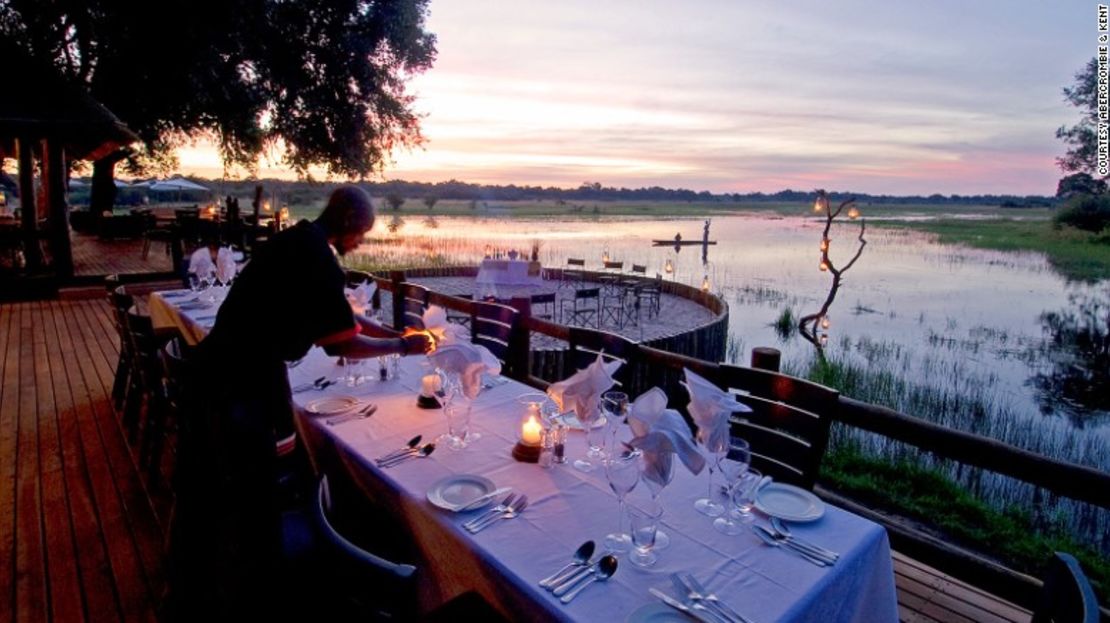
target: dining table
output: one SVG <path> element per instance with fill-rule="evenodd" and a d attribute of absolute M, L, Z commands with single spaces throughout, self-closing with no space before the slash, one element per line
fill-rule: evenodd
<path fill-rule="evenodd" d="M 769 546 L 749 528 L 731 536 L 714 529 L 711 519 L 694 510 L 694 502 L 708 492 L 708 473 L 692 474 L 676 462 L 674 480 L 658 494 L 664 511 L 658 528 L 669 535 L 669 546 L 655 551 L 659 559 L 651 568 L 632 565 L 626 553 L 618 554 L 618 569 L 608 581 L 595 583 L 566 605 L 538 582 L 566 565 L 579 545 L 590 539 L 603 551 L 605 536 L 618 528 L 618 503 L 600 466 L 586 473 L 572 466 L 587 450 L 584 430 L 572 428 L 566 442 L 567 463 L 545 466 L 515 460 L 512 450 L 521 437 L 521 420 L 537 390 L 510 378 L 486 377 L 479 395 L 470 402 L 472 438 L 465 448 L 454 449 L 443 439 L 432 454 L 383 469 L 374 460 L 405 445 L 415 434 L 434 442 L 448 431 L 443 409 L 417 406 L 424 378 L 436 371 L 426 356 L 402 357 L 386 380 L 377 375 L 378 363 L 369 361 L 368 381 L 350 385 L 336 359 L 315 346 L 288 370 L 297 414 L 298 430 L 317 467 L 326 470 L 343 469 L 376 504 L 407 530 L 418 567 L 420 606 L 430 609 L 468 591 L 475 591 L 510 620 L 631 622 L 669 620 L 668 616 L 685 616 L 664 606 L 652 593 L 652 588 L 680 599 L 672 582 L 672 574 L 689 574 L 749 622 L 896 622 L 898 613 L 890 546 L 885 528 L 825 501 L 818 519 L 790 524 L 793 534 L 840 554 L 832 566 L 819 566 L 786 548 Z M 528 496 L 528 506 L 515 518 L 501 520 L 473 535 L 462 524 L 485 511 L 453 512 L 433 504 L 429 492 L 452 478 L 477 477 Z M 201 339 L 211 325 L 218 302 L 204 309 L 190 309 L 191 292 L 152 293 L 149 307 L 157 326 L 176 326 L 193 339 Z M 377 407 L 369 417 L 338 418 L 319 406 L 345 401 L 362 409 L 371 404 Z M 649 497 L 643 482 L 627 498 L 634 507 Z M 319 390 L 312 382 L 322 377 L 339 381 Z M 767 527 L 769 518 L 757 511 L 754 524 Z"/>
<path fill-rule="evenodd" d="M 543 286 L 541 262 L 521 259 L 504 259 L 486 258 L 480 263 L 478 272 L 475 278 L 476 283 L 480 286 Z"/>

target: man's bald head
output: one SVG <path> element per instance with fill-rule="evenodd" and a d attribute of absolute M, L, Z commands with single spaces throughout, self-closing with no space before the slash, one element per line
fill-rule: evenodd
<path fill-rule="evenodd" d="M 357 247 L 365 235 L 373 227 L 375 215 L 371 199 L 363 189 L 353 185 L 346 185 L 338 188 L 332 193 L 324 209 L 316 220 L 317 225 L 323 228 L 329 240 L 341 255 Z"/>

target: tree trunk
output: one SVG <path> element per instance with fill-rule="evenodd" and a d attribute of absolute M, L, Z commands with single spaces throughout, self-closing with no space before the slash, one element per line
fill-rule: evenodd
<path fill-rule="evenodd" d="M 114 167 L 120 161 L 126 158 L 129 152 L 125 150 L 120 150 L 93 162 L 92 186 L 90 192 L 90 210 L 96 220 L 105 211 L 112 211 L 117 193 L 114 181 Z"/>

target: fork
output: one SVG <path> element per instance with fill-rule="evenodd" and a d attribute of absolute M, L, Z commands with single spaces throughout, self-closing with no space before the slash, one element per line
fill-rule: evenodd
<path fill-rule="evenodd" d="M 748 620 L 726 603 L 722 601 L 713 593 L 709 593 L 701 583 L 691 574 L 678 577 L 688 589 L 691 598 L 697 600 L 702 600 L 706 601 L 729 619 L 743 623 L 749 623 Z"/>
<path fill-rule="evenodd" d="M 376 412 L 377 408 L 375 404 L 371 403 L 358 411 L 337 416 L 326 420 L 327 425 L 332 426 L 352 420 L 368 418 Z"/>
<path fill-rule="evenodd" d="M 477 522 L 501 513 L 507 512 L 511 505 L 516 501 L 518 494 L 514 493 L 510 493 L 501 503 L 488 510 L 484 513 L 464 523 L 463 527 L 469 531 L 479 523 Z"/>
<path fill-rule="evenodd" d="M 488 527 L 500 519 L 511 519 L 516 517 L 524 511 L 528 504 L 528 499 L 527 495 L 521 495 L 506 511 L 488 518 L 475 528 L 469 530 L 472 534 L 476 534 L 482 530 Z"/>

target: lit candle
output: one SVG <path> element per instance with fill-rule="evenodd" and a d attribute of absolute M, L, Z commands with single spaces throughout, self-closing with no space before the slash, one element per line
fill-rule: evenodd
<path fill-rule="evenodd" d="M 433 397 L 441 388 L 441 380 L 438 374 L 430 374 L 422 377 L 422 396 Z"/>
<path fill-rule="evenodd" d="M 525 444 L 531 446 L 537 446 L 541 443 L 543 432 L 543 427 L 532 408 L 538 411 L 538 406 L 529 406 L 530 414 L 522 426 L 521 437 L 521 441 Z"/>

